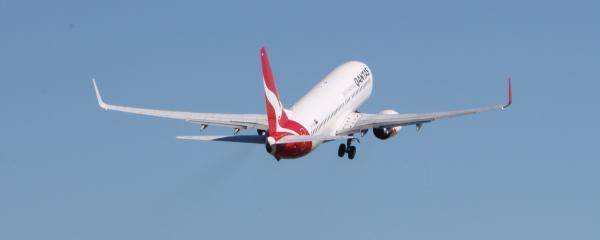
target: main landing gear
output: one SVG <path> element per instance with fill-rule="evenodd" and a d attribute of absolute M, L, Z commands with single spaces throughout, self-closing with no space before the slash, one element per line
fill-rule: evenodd
<path fill-rule="evenodd" d="M 348 140 L 347 138 L 347 144 L 340 144 L 338 150 L 338 155 L 339 157 L 343 157 L 345 153 L 348 153 L 348 157 L 350 160 L 354 159 L 356 152 L 356 147 L 351 145 L 353 139 L 349 138 Z"/>

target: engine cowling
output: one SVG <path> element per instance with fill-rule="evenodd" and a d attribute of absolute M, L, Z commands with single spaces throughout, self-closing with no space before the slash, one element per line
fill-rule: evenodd
<path fill-rule="evenodd" d="M 379 139 L 384 140 L 396 135 L 401 129 L 403 127 L 399 126 L 395 126 L 397 127 L 383 127 L 373 128 L 373 134 Z M 378 113 L 381 114 L 391 115 L 394 114 L 399 114 L 396 110 L 387 109 L 380 112 Z"/>

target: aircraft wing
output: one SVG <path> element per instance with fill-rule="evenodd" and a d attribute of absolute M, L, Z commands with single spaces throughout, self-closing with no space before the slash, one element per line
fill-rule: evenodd
<path fill-rule="evenodd" d="M 208 113 L 188 112 L 164 110 L 151 109 L 114 105 L 108 104 L 103 101 L 97 86 L 95 79 L 92 80 L 99 106 L 103 109 L 136 114 L 143 115 L 167 118 L 183 120 L 193 123 L 203 125 L 204 127 L 210 125 L 243 129 L 252 128 L 264 130 L 268 128 L 267 120 L 265 114 L 238 114 L 216 113 Z"/>
<path fill-rule="evenodd" d="M 341 129 L 336 132 L 336 135 L 347 135 L 359 132 L 367 129 L 381 127 L 391 127 L 411 125 L 417 125 L 419 128 L 423 123 L 427 123 L 435 120 L 455 117 L 491 111 L 504 110 L 512 104 L 512 91 L 511 82 L 509 78 L 508 83 L 508 103 L 498 105 L 479 108 L 451 111 L 414 114 L 372 114 L 358 113 L 361 115 L 352 127 Z"/>

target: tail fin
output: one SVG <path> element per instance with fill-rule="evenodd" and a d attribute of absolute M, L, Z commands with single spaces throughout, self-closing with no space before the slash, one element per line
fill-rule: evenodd
<path fill-rule="evenodd" d="M 266 108 L 268 123 L 268 129 L 269 135 L 273 135 L 278 129 L 279 121 L 283 120 L 287 117 L 281 119 L 284 114 L 283 109 L 284 111 L 283 105 L 280 100 L 278 91 L 276 87 L 274 79 L 269 62 L 267 55 L 266 49 L 264 47 L 260 49 L 262 67 L 263 77 L 263 82 L 265 93 L 266 104 Z"/>

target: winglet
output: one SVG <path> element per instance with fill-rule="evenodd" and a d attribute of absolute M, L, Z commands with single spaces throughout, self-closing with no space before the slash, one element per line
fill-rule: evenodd
<path fill-rule="evenodd" d="M 96 95 L 98 103 L 100 107 L 106 110 L 108 109 L 108 105 L 103 101 L 98 88 L 94 77 L 92 80 Z"/>
<path fill-rule="evenodd" d="M 509 76 L 508 81 L 508 103 L 502 107 L 503 110 L 508 107 L 512 104 L 512 92 L 511 79 Z"/>

